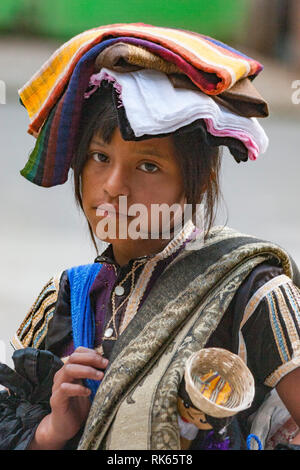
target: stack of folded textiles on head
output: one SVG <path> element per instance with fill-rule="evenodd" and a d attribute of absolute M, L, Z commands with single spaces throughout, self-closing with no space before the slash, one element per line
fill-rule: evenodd
<path fill-rule="evenodd" d="M 62 184 L 67 180 L 77 142 L 76 138 L 85 101 L 101 86 L 110 87 L 114 101 L 123 140 L 138 140 L 181 132 L 197 127 L 203 140 L 213 146 L 227 146 L 237 162 L 257 159 L 258 155 L 266 151 L 269 140 L 256 118 L 268 116 L 268 106 L 251 82 L 263 68 L 260 63 L 224 44 L 206 36 L 186 31 L 140 24 L 118 24 L 94 28 L 73 38 L 58 49 L 34 76 L 19 92 L 21 101 L 27 110 L 31 121 L 28 132 L 37 138 L 36 144 L 21 174 L 35 184 L 46 187 Z"/>

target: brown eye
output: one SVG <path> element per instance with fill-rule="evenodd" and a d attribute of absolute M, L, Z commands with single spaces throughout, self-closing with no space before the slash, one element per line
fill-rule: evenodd
<path fill-rule="evenodd" d="M 185 402 L 183 402 L 184 407 L 186 408 L 190 408 L 190 407 L 189 403 Z"/>
<path fill-rule="evenodd" d="M 144 162 L 146 163 L 141 164 L 139 168 L 140 168 L 144 171 L 149 173 L 153 173 L 157 171 L 158 169 L 157 165 L 154 164 L 149 162 Z"/>
<path fill-rule="evenodd" d="M 97 152 L 94 152 L 89 155 L 97 162 L 99 162 L 103 163 L 107 162 L 108 158 L 107 156 L 101 153 Z"/>

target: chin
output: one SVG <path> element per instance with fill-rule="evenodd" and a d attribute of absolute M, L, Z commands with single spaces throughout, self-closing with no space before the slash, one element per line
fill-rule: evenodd
<path fill-rule="evenodd" d="M 117 215 L 115 220 L 115 215 L 110 215 L 103 217 L 98 217 L 97 221 L 93 221 L 93 231 L 97 238 L 108 243 L 126 243 L 134 241 L 143 241 L 149 240 L 150 235 L 145 231 L 144 237 L 139 235 L 139 229 L 137 232 L 135 225 L 131 228 L 131 223 L 135 217 L 126 216 L 118 214 Z M 131 234 L 131 229 L 133 231 Z"/>

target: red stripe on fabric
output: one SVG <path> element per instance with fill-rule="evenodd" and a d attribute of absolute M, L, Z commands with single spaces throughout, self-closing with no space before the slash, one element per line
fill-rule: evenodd
<path fill-rule="evenodd" d="M 46 150 L 46 155 L 44 160 L 46 163 L 43 176 L 42 185 L 47 187 L 52 186 L 53 180 L 54 171 L 56 163 L 56 158 L 57 140 L 61 114 L 66 93 L 61 97 L 61 98 L 59 103 L 51 126 L 49 138 L 48 143 Z"/>

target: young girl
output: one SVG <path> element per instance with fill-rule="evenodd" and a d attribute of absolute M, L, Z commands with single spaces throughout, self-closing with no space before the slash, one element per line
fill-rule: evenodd
<path fill-rule="evenodd" d="M 266 106 L 247 77 L 254 77 L 261 69 L 260 64 L 215 40 L 191 33 L 142 25 L 115 25 L 86 32 L 64 45 L 40 72 L 47 82 L 33 80 L 20 95 L 32 118 L 30 132 L 38 137 L 36 146 L 22 174 L 38 185 L 51 186 L 65 182 L 70 167 L 73 171 L 76 199 L 84 212 L 96 248 L 95 236 L 107 242 L 109 247 L 90 264 L 65 270 L 61 275 L 50 279 L 22 323 L 13 341 L 15 372 L 2 365 L 0 379 L 10 391 L 2 393 L 0 432 L 3 448 L 54 449 L 180 449 L 177 401 L 187 360 L 192 353 L 203 348 L 220 347 L 239 355 L 247 364 L 255 380 L 255 396 L 250 408 L 239 413 L 229 426 L 227 436 L 228 448 L 243 449 L 255 414 L 275 387 L 294 424 L 294 436 L 300 423 L 299 405 L 300 371 L 299 287 L 300 275 L 294 262 L 283 249 L 274 244 L 228 228 L 213 226 L 214 211 L 219 195 L 220 145 L 227 145 L 237 162 L 253 159 L 266 148 L 266 136 L 254 117 L 266 115 Z M 213 448 L 200 433 L 192 440 L 191 449 Z M 26 416 L 20 410 L 19 398 L 27 399 Z M 163 208 L 175 209 L 164 213 L 171 217 L 164 218 Z M 296 435 L 292 444 L 300 443 Z"/>

